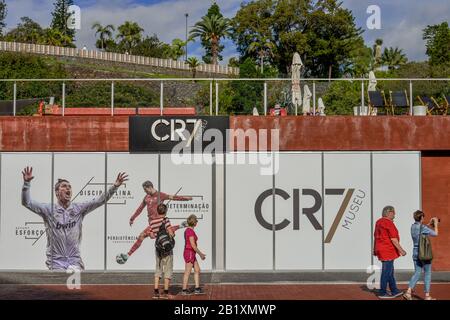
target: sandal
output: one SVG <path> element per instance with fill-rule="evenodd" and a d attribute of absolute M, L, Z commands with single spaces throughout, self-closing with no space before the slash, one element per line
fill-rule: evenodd
<path fill-rule="evenodd" d="M 403 294 L 403 297 L 407 300 L 412 300 L 412 295 L 406 292 Z"/>

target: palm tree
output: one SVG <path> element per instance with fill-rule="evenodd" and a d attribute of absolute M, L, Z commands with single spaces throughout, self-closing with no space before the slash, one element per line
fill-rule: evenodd
<path fill-rule="evenodd" d="M 177 60 L 185 54 L 185 49 L 187 42 L 177 38 L 173 40 L 172 39 L 172 44 L 170 47 L 170 51 L 169 55 L 171 59 Z"/>
<path fill-rule="evenodd" d="M 273 43 L 266 37 L 262 36 L 258 36 L 258 39 L 250 44 L 247 50 L 250 53 L 256 52 L 260 60 L 261 72 L 262 74 L 264 70 L 264 58 L 268 56 L 272 56 L 273 54 L 273 50 L 275 47 L 274 43 Z"/>
<path fill-rule="evenodd" d="M 105 26 L 103 26 L 99 23 L 97 22 L 93 24 L 92 29 L 95 29 L 96 31 L 95 35 L 99 34 L 99 39 L 101 44 L 101 48 L 99 49 L 104 50 L 105 48 L 105 41 L 112 38 L 112 32 L 116 30 L 114 26 L 110 24 Z"/>
<path fill-rule="evenodd" d="M 123 44 L 126 50 L 131 54 L 132 49 L 136 45 L 141 41 L 143 29 L 135 22 L 126 21 L 124 24 L 118 27 L 119 35 L 118 33 L 117 38 L 121 40 L 121 44 Z"/>
<path fill-rule="evenodd" d="M 389 70 L 393 70 L 402 65 L 406 64 L 408 60 L 406 56 L 402 51 L 402 49 L 390 47 L 385 49 L 382 56 L 382 63 L 387 66 Z"/>
<path fill-rule="evenodd" d="M 212 62 L 214 64 L 218 64 L 218 50 L 220 43 L 220 39 L 230 36 L 231 27 L 229 19 L 215 15 L 210 16 L 204 16 L 201 21 L 197 22 L 193 28 L 190 32 L 192 38 L 197 38 L 203 39 L 210 42 L 211 46 Z"/>
<path fill-rule="evenodd" d="M 64 34 L 60 31 L 56 29 L 50 28 L 48 28 L 44 30 L 45 32 L 42 38 L 42 40 L 45 44 L 49 45 L 58 46 L 63 46 L 67 44 L 68 43 L 70 43 L 72 38 L 68 35 Z"/>
<path fill-rule="evenodd" d="M 195 57 L 189 57 L 186 62 L 189 66 L 192 71 L 193 75 L 193 78 L 197 77 L 196 76 L 196 72 L 199 65 L 200 67 L 200 61 Z"/>

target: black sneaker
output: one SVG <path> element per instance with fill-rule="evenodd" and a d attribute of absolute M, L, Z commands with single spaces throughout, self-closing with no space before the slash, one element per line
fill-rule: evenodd
<path fill-rule="evenodd" d="M 181 295 L 186 296 L 191 295 L 191 293 L 186 289 L 187 290 L 182 290 L 181 293 Z"/>
<path fill-rule="evenodd" d="M 153 295 L 153 299 L 159 299 L 161 297 L 159 292 L 154 292 Z"/>
<path fill-rule="evenodd" d="M 392 299 L 395 297 L 391 295 L 386 293 L 387 294 L 381 295 L 376 296 L 380 299 Z"/>
<path fill-rule="evenodd" d="M 196 295 L 201 295 L 205 294 L 205 293 L 202 288 L 195 288 L 194 293 Z"/>

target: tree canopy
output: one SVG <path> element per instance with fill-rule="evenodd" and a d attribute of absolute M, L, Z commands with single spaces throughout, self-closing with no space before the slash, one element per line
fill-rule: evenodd
<path fill-rule="evenodd" d="M 118 27 L 118 33 L 117 37 L 120 41 L 119 46 L 123 47 L 128 53 L 132 54 L 132 50 L 141 42 L 142 38 L 142 32 L 145 30 L 139 26 L 136 22 L 127 21 Z"/>
<path fill-rule="evenodd" d="M 429 57 L 429 63 L 433 66 L 450 63 L 450 30 L 449 26 L 447 22 L 440 23 L 442 24 L 428 26 L 424 29 L 423 38 L 426 42 L 426 46 L 427 50 L 426 52 Z"/>
<path fill-rule="evenodd" d="M 4 29 L 6 25 L 5 21 L 7 13 L 7 7 L 5 1 L 6 0 L 0 0 L 0 38 L 3 34 L 3 29 Z"/>
<path fill-rule="evenodd" d="M 51 24 L 51 28 L 59 31 L 63 36 L 67 36 L 69 38 L 63 37 L 66 39 L 70 39 L 70 43 L 66 43 L 63 45 L 68 45 L 73 46 L 75 35 L 75 30 L 68 28 L 67 23 L 70 16 L 68 12 L 69 7 L 74 4 L 72 0 L 57 0 L 54 4 L 54 10 L 52 13 L 53 18 Z"/>
<path fill-rule="evenodd" d="M 211 46 L 211 60 L 212 64 L 218 64 L 218 58 L 221 38 L 224 38 L 230 36 L 230 23 L 228 19 L 217 15 L 212 15 L 211 17 L 207 16 L 204 16 L 201 21 L 197 22 L 190 32 L 191 38 L 199 38 L 202 40 L 209 41 Z"/>
<path fill-rule="evenodd" d="M 351 64 L 355 56 L 354 52 L 360 50 L 364 43 L 361 36 L 362 30 L 356 27 L 354 16 L 350 10 L 343 8 L 342 3 L 335 0 L 282 0 L 278 1 L 272 0 L 260 0 L 242 4 L 232 23 L 234 32 L 233 36 L 238 50 L 243 58 L 250 57 L 258 60 L 258 52 L 249 50 L 250 44 L 263 40 L 274 44 L 273 55 L 271 62 L 283 73 L 288 73 L 291 65 L 294 52 L 299 52 L 305 65 L 305 75 L 321 77 L 340 76 L 343 72 L 343 66 Z"/>
<path fill-rule="evenodd" d="M 205 53 L 202 57 L 203 62 L 211 65 L 212 61 L 212 52 L 211 43 L 208 39 L 204 38 L 202 39 L 201 40 L 201 44 L 205 51 Z M 206 16 L 210 17 L 210 18 L 215 15 L 216 16 L 223 17 L 219 6 L 214 0 L 214 2 L 208 10 Z M 222 61 L 224 56 L 220 55 L 224 48 L 224 44 L 219 44 L 218 48 L 217 49 L 217 60 Z"/>

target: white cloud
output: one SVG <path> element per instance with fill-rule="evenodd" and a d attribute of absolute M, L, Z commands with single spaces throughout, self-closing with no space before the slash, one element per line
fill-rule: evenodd
<path fill-rule="evenodd" d="M 422 38 L 422 30 L 428 25 L 438 24 L 444 21 L 448 21 L 450 16 L 450 2 L 447 0 L 429 0 L 425 1 L 419 0 L 375 0 L 371 1 L 351 0 L 343 0 L 345 6 L 353 11 L 358 26 L 366 29 L 366 21 L 369 16 L 366 12 L 367 7 L 372 4 L 380 6 L 381 12 L 382 30 L 365 30 L 363 35 L 367 45 L 372 45 L 376 38 L 383 38 L 385 47 L 398 47 L 404 50 L 410 60 L 414 60 L 418 61 L 427 59 L 425 52 L 425 43 Z"/>
<path fill-rule="evenodd" d="M 52 1 L 44 0 L 7 0 L 6 2 L 8 11 L 6 19 L 6 25 L 7 23 L 6 31 L 15 28 L 20 21 L 21 17 L 27 16 L 39 23 L 43 26 L 46 27 L 50 25 L 52 17 L 51 12 L 53 8 L 53 4 Z"/>

